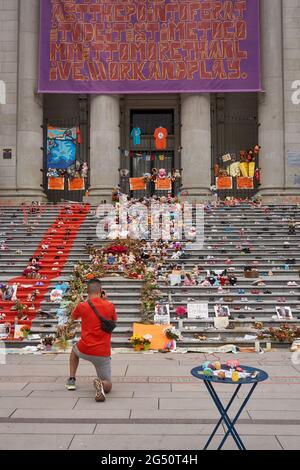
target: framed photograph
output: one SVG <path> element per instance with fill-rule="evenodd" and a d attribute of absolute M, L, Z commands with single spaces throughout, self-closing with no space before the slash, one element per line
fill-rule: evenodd
<path fill-rule="evenodd" d="M 291 307 L 280 305 L 282 306 L 276 306 L 276 311 L 278 318 L 282 320 L 286 320 L 293 319 L 292 310 L 291 312 Z"/>
<path fill-rule="evenodd" d="M 169 325 L 170 323 L 170 307 L 168 303 L 159 303 L 161 304 L 156 304 L 155 308 L 154 323 L 157 325 L 165 325 L 165 324 Z"/>
<path fill-rule="evenodd" d="M 230 310 L 228 306 L 220 305 L 222 304 L 218 304 L 214 306 L 215 316 L 218 318 L 226 318 L 230 317 Z"/>

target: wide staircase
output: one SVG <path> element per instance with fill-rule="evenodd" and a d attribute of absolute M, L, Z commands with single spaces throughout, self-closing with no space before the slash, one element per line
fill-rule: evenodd
<path fill-rule="evenodd" d="M 261 322 L 265 328 L 280 325 L 286 321 L 275 319 L 277 305 L 291 306 L 293 319 L 288 321 L 292 325 L 300 325 L 299 252 L 300 236 L 300 226 L 294 235 L 288 235 L 288 218 L 292 217 L 300 224 L 300 209 L 295 206 L 265 206 L 259 207 L 246 204 L 233 207 L 219 207 L 205 213 L 205 242 L 203 248 L 186 241 L 187 258 L 180 259 L 179 264 L 184 265 L 187 272 L 197 265 L 202 267 L 204 275 L 207 270 L 217 271 L 226 269 L 237 277 L 237 285 L 232 287 L 224 287 L 225 291 L 219 292 L 218 287 L 171 287 L 163 282 L 159 283 L 163 298 L 169 301 L 171 306 L 171 323 L 178 327 L 179 323 L 175 311 L 178 306 L 186 306 L 188 302 L 195 301 L 207 303 L 209 307 L 209 319 L 184 319 L 180 326 L 183 339 L 177 346 L 192 349 L 202 346 L 232 344 L 239 346 L 253 346 L 257 331 L 254 327 L 254 322 Z M 32 232 L 28 234 L 28 226 L 23 223 L 23 213 L 20 207 L 0 208 L 1 219 L 0 240 L 5 242 L 8 251 L 0 251 L 0 282 L 4 283 L 20 275 L 49 228 L 58 216 L 61 207 L 48 205 L 40 216 L 36 215 L 30 217 L 29 224 L 32 228 Z M 100 242 L 96 235 L 96 227 L 99 222 L 92 207 L 80 227 L 64 267 L 59 276 L 51 279 L 40 307 L 43 315 L 37 314 L 32 322 L 31 333 L 41 336 L 55 332 L 57 325 L 57 314 L 58 305 L 50 302 L 50 292 L 59 281 L 69 281 L 74 265 L 77 261 L 89 262 L 89 256 L 86 249 L 86 244 L 94 244 L 99 248 L 107 242 Z M 114 333 L 112 343 L 114 348 L 127 348 L 129 344 L 133 323 L 141 320 L 141 302 L 140 293 L 143 281 L 131 280 L 120 277 L 113 277 L 101 280 L 109 298 L 115 305 L 119 316 L 118 326 Z M 219 303 L 230 306 L 231 315 L 230 326 L 223 330 L 215 330 L 214 325 L 214 306 Z M 250 267 L 258 271 L 264 286 L 254 287 L 253 282 L 257 280 L 244 277 L 244 267 Z M 38 344 L 39 339 L 14 342 L 8 340 L 7 345 L 11 347 L 21 347 Z M 249 248 L 250 253 L 245 253 L 245 248 Z M 168 260 L 165 267 L 173 262 Z M 290 282 L 297 283 L 291 287 Z M 279 302 L 285 298 L 284 304 Z M 173 251 L 169 250 L 170 258 Z"/>

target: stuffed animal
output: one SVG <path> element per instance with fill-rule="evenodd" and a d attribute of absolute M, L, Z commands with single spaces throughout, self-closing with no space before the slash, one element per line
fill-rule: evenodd
<path fill-rule="evenodd" d="M 167 174 L 165 169 L 162 168 L 158 170 L 158 178 L 161 179 L 165 179 Z"/>
<path fill-rule="evenodd" d="M 155 181 L 158 175 L 158 170 L 156 168 L 152 168 L 151 173 L 152 177 L 150 178 L 154 181 Z"/>
<path fill-rule="evenodd" d="M 50 178 L 50 177 L 55 178 L 60 176 L 57 170 L 55 169 L 49 168 L 47 172 L 47 177 Z"/>
<path fill-rule="evenodd" d="M 87 178 L 88 176 L 89 167 L 87 163 L 86 162 L 83 162 L 82 166 L 81 164 L 81 178 Z"/>
<path fill-rule="evenodd" d="M 173 168 L 172 173 L 171 175 L 173 179 L 180 179 L 181 177 L 181 173 L 179 169 L 174 169 Z"/>

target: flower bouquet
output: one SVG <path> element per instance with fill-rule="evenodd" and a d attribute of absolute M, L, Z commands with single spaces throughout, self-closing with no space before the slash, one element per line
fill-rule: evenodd
<path fill-rule="evenodd" d="M 53 345 L 55 341 L 55 336 L 53 335 L 46 335 L 41 339 L 41 343 L 45 348 L 47 351 L 51 350 Z"/>
<path fill-rule="evenodd" d="M 69 322 L 63 325 L 57 327 L 56 336 L 55 346 L 60 349 L 66 350 L 70 345 L 70 341 L 74 338 L 76 334 L 75 331 L 75 325 L 74 323 L 71 319 Z"/>
<path fill-rule="evenodd" d="M 143 337 L 143 349 L 144 351 L 148 351 L 150 348 L 152 339 L 152 335 L 148 334 L 145 334 Z"/>
<path fill-rule="evenodd" d="M 30 327 L 27 325 L 25 325 L 21 327 L 21 331 L 23 336 L 23 339 L 27 339 L 30 333 Z"/>
<path fill-rule="evenodd" d="M 135 351 L 141 351 L 143 349 L 144 345 L 144 338 L 138 335 L 133 335 L 130 339 L 130 343 L 132 344 Z"/>
<path fill-rule="evenodd" d="M 187 314 L 187 309 L 185 307 L 181 306 L 177 307 L 175 312 L 176 312 L 177 317 L 181 317 L 181 318 L 186 316 Z"/>

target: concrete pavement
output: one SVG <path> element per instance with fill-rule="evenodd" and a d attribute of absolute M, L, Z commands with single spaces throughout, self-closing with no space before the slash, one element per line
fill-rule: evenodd
<path fill-rule="evenodd" d="M 68 371 L 68 354 L 29 355 L 8 355 L 6 365 L 0 365 L 0 449 L 70 449 L 125 450 L 129 449 L 178 450 L 201 450 L 219 416 L 203 384 L 190 377 L 190 369 L 206 360 L 204 354 L 113 354 L 114 388 L 106 403 L 95 403 L 92 385 L 94 374 L 93 367 L 83 361 L 79 366 L 77 391 L 68 392 L 64 386 Z M 256 391 L 242 415 L 237 427 L 248 449 L 262 449 L 287 450 L 300 448 L 300 365 L 293 365 L 290 352 L 279 350 L 265 355 L 247 354 L 235 356 L 229 354 L 220 356 L 223 362 L 236 357 L 243 364 L 265 369 L 270 375 L 269 381 L 258 386 Z M 231 395 L 233 387 L 219 384 L 218 389 L 222 398 L 226 403 Z M 237 409 L 247 390 L 243 386 L 233 410 Z M 212 444 L 215 449 L 224 431 L 223 427 Z M 227 449 L 236 448 L 230 437 L 227 443 Z"/>

